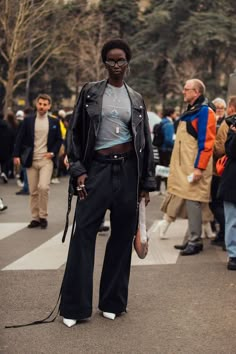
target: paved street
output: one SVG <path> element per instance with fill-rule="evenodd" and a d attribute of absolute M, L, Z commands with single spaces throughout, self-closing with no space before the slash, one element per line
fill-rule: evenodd
<path fill-rule="evenodd" d="M 37 229 L 31 230 L 26 228 L 30 218 L 28 197 L 14 195 L 18 188 L 12 179 L 7 185 L 0 184 L 0 195 L 9 208 L 0 214 L 1 272 L 1 332 L 0 353 L 9 354 L 72 354 L 76 353 L 101 354 L 131 353 L 138 354 L 159 354 L 192 353 L 236 354 L 236 272 L 226 270 L 227 255 L 220 248 L 211 245 L 209 240 L 204 240 L 204 253 L 189 257 L 180 257 L 178 251 L 173 248 L 174 244 L 183 242 L 187 224 L 185 220 L 177 220 L 168 230 L 169 240 L 159 240 L 156 231 L 157 223 L 163 214 L 158 210 L 163 197 L 152 192 L 151 202 L 147 209 L 147 223 L 150 239 L 149 253 L 145 260 L 140 260 L 133 252 L 130 286 L 128 313 L 112 321 L 103 318 L 97 309 L 99 281 L 105 245 L 110 233 L 97 234 L 96 261 L 94 276 L 94 311 L 91 320 L 69 329 L 62 324 L 60 316 L 53 323 L 14 329 L 4 329 L 5 325 L 26 323 L 46 317 L 54 306 L 58 296 L 66 259 L 70 232 L 68 232 L 66 244 L 61 243 L 67 205 L 67 178 L 63 177 L 59 185 L 51 185 L 49 208 L 49 227 L 45 230 Z M 109 213 L 106 214 L 106 223 L 109 224 Z M 70 217 L 72 222 L 73 210 Z"/>

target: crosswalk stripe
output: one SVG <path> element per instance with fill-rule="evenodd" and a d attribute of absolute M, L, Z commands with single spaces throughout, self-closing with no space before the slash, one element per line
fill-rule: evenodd
<path fill-rule="evenodd" d="M 63 245 L 61 241 L 63 230 L 50 239 L 32 251 L 3 268 L 2 270 L 48 270 L 59 269 L 66 261 L 68 250 L 70 235 L 72 226 L 70 226 L 68 230 L 68 235 L 65 243 Z M 178 258 L 179 252 L 173 248 L 174 244 L 183 242 L 184 236 L 183 230 L 187 229 L 187 220 L 178 220 L 168 228 L 168 234 L 169 238 L 166 240 L 160 240 L 157 234 L 158 219 L 151 226 L 148 231 L 149 238 L 149 252 L 145 259 L 139 259 L 135 251 L 133 251 L 132 260 L 132 266 L 166 264 L 175 264 Z M 19 230 L 20 225 L 15 226 L 14 230 Z M 21 223 L 21 228 L 25 227 L 25 223 Z M 109 225 L 108 221 L 105 225 Z"/>
<path fill-rule="evenodd" d="M 68 227 L 68 234 L 66 240 L 64 244 L 62 244 L 61 239 L 62 239 L 63 231 L 62 231 L 46 242 L 32 251 L 28 253 L 14 262 L 3 268 L 2 270 L 42 270 L 57 269 L 61 267 L 66 261 L 69 243 L 72 226 Z"/>
<path fill-rule="evenodd" d="M 135 251 L 133 252 L 132 261 L 132 266 L 136 266 L 143 265 L 141 266 L 147 265 L 176 264 L 179 254 L 179 252 L 173 248 L 174 244 L 182 244 L 184 239 L 185 230 L 187 229 L 187 221 L 178 219 L 172 224 L 170 226 L 167 232 L 168 239 L 162 240 L 158 237 L 157 231 L 158 219 L 154 222 L 148 232 L 150 238 L 149 241 L 149 248 L 148 253 L 145 259 L 139 259 Z"/>
<path fill-rule="evenodd" d="M 1 223 L 0 226 L 0 240 L 1 240 L 22 229 L 26 227 L 27 225 L 27 223 Z"/>

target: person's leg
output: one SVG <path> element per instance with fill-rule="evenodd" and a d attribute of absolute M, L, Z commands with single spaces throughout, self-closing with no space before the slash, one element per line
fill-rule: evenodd
<path fill-rule="evenodd" d="M 29 185 L 30 197 L 30 206 L 31 210 L 32 220 L 39 221 L 39 210 L 38 191 L 39 175 L 39 171 L 38 166 L 36 162 L 33 162 L 32 166 L 26 170 L 27 174 L 28 181 Z"/>
<path fill-rule="evenodd" d="M 111 166 L 106 164 L 92 161 L 92 167 L 88 173 L 88 178 L 85 184 L 88 195 L 86 199 L 77 202 L 76 211 L 76 228 L 71 240 L 63 282 L 60 309 L 60 314 L 65 318 L 78 320 L 90 317 L 92 313 L 93 276 L 95 244 L 97 232 L 100 225 L 104 217 L 107 208 L 112 198 L 111 189 L 111 178 L 110 174 Z"/>
<path fill-rule="evenodd" d="M 123 164 L 113 166 L 113 194 L 114 196 L 112 204 L 110 217 L 111 221 L 111 235 L 107 243 L 100 284 L 99 303 L 99 309 L 102 311 L 117 314 L 126 311 L 128 296 L 128 289 L 130 270 L 132 247 L 133 240 L 137 224 L 137 175 L 136 158 L 128 160 Z"/>
<path fill-rule="evenodd" d="M 212 212 L 216 221 L 218 222 L 219 226 L 219 230 L 215 239 L 216 240 L 212 240 L 211 244 L 217 244 L 221 245 L 224 244 L 225 225 L 224 208 L 223 201 L 218 198 L 217 195 L 218 190 L 220 182 L 220 177 L 218 176 L 213 175 L 212 177 L 211 188 L 211 197 L 212 199 L 209 205 Z"/>
<path fill-rule="evenodd" d="M 188 217 L 189 238 L 187 243 L 186 248 L 183 249 L 180 254 L 183 256 L 193 255 L 199 253 L 203 248 L 201 236 L 202 230 L 202 212 L 201 203 L 196 201 L 186 200 L 186 205 Z"/>
<path fill-rule="evenodd" d="M 23 190 L 25 193 L 29 193 L 29 188 L 27 175 L 26 168 L 23 168 Z"/>
<path fill-rule="evenodd" d="M 201 237 L 202 229 L 202 212 L 201 203 L 197 201 L 186 200 L 186 205 L 188 217 L 189 233 L 189 243 L 192 244 L 202 243 Z"/>
<path fill-rule="evenodd" d="M 225 240 L 227 252 L 229 257 L 232 258 L 236 258 L 236 204 L 224 201 L 225 219 Z"/>
<path fill-rule="evenodd" d="M 52 160 L 46 159 L 42 160 L 40 160 L 39 165 L 40 163 L 39 176 L 38 192 L 39 194 L 39 215 L 40 219 L 46 219 L 48 215 L 48 199 L 50 183 L 53 169 L 53 164 Z"/>

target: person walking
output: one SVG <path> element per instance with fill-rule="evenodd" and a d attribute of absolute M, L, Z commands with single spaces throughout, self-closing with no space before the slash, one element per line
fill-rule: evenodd
<path fill-rule="evenodd" d="M 174 137 L 175 133 L 174 129 L 174 125 L 173 121 L 176 117 L 175 108 L 171 107 L 166 107 L 163 111 L 163 116 L 161 121 L 159 124 L 159 128 L 160 134 L 162 137 L 162 139 L 160 139 L 161 144 L 158 148 L 159 156 L 159 162 L 161 166 L 169 167 L 172 152 L 174 144 Z M 165 177 L 157 176 L 156 179 L 157 186 L 157 190 L 161 190 L 161 181 L 164 181 L 165 185 L 165 189 L 167 186 L 167 178 Z M 155 135 L 155 125 L 153 130 Z"/>
<path fill-rule="evenodd" d="M 168 180 L 168 192 L 172 195 L 179 197 L 185 200 L 186 210 L 187 210 L 189 234 L 187 243 L 183 245 L 176 245 L 175 248 L 181 250 L 180 254 L 183 256 L 193 255 L 199 253 L 203 248 L 201 236 L 202 232 L 202 212 L 201 203 L 209 203 L 210 197 L 210 187 L 212 175 L 212 158 L 213 148 L 216 132 L 216 120 L 214 110 L 208 105 L 208 100 L 204 97 L 205 91 L 205 84 L 200 80 L 196 79 L 186 80 L 183 90 L 184 101 L 188 104 L 187 110 L 181 115 L 177 131 L 176 138 L 171 158 L 170 169 Z"/>
<path fill-rule="evenodd" d="M 32 219 L 27 228 L 33 228 L 40 227 L 43 229 L 47 228 L 48 224 L 47 218 L 48 214 L 48 201 L 49 189 L 53 168 L 53 159 L 57 154 L 60 148 L 62 142 L 59 123 L 57 119 L 51 118 L 48 112 L 51 107 L 51 97 L 46 94 L 40 94 L 36 99 L 36 114 L 24 118 L 17 136 L 14 152 L 14 164 L 18 165 L 21 163 L 23 167 L 27 168 L 27 175 L 30 193 L 30 202 Z"/>
<path fill-rule="evenodd" d="M 236 164 L 236 113 L 232 116 L 226 118 L 227 124 L 230 126 L 225 146 L 226 155 L 228 159 L 226 163 L 225 168 L 222 175 L 219 187 L 218 194 L 220 198 L 224 202 L 225 222 L 225 240 L 226 248 L 229 258 L 227 265 L 228 270 L 236 270 L 236 190 L 235 186 Z"/>
<path fill-rule="evenodd" d="M 216 246 L 221 246 L 225 251 L 225 226 L 224 205 L 223 201 L 218 196 L 218 191 L 220 183 L 221 177 L 217 174 L 216 167 L 216 163 L 218 159 L 225 155 L 225 144 L 227 137 L 229 127 L 225 120 L 226 116 L 230 116 L 236 113 L 236 96 L 231 96 L 228 101 L 227 108 L 222 101 L 219 102 L 220 98 L 212 100 L 216 107 L 216 112 L 220 110 L 221 112 L 221 118 L 218 119 L 217 124 L 218 129 L 217 130 L 216 138 L 213 151 L 213 174 L 211 186 L 211 198 L 210 207 L 219 226 L 215 239 L 210 242 Z M 221 122 L 219 126 L 219 119 L 221 119 Z"/>
<path fill-rule="evenodd" d="M 99 308 L 105 318 L 114 319 L 117 315 L 126 311 L 128 296 L 128 289 L 133 239 L 137 229 L 138 207 L 140 198 L 145 198 L 146 205 L 149 201 L 149 191 L 155 191 L 154 165 L 152 147 L 147 114 L 142 96 L 124 82 L 124 77 L 128 69 L 131 58 L 131 51 L 129 46 L 124 40 L 114 39 L 105 43 L 101 51 L 101 57 L 108 74 L 108 80 L 87 83 L 82 89 L 75 107 L 73 117 L 68 134 L 67 152 L 70 165 L 70 175 L 77 185 L 79 197 L 76 208 L 76 226 L 71 240 L 62 287 L 60 306 L 60 313 L 66 326 L 71 327 L 76 324 L 78 320 L 89 318 L 92 312 L 93 272 L 96 235 L 105 215 L 106 210 L 110 210 L 111 233 L 107 243 L 100 283 L 99 300 Z"/>

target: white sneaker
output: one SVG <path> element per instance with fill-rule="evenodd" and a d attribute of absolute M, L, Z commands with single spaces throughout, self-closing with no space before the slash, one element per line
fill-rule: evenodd
<path fill-rule="evenodd" d="M 16 182 L 17 186 L 21 188 L 25 185 L 24 184 L 20 179 L 17 179 Z"/>
<path fill-rule="evenodd" d="M 0 198 L 0 211 L 3 211 L 7 209 L 7 207 L 8 206 L 4 205 L 2 198 Z"/>
<path fill-rule="evenodd" d="M 205 238 L 214 239 L 215 237 L 215 233 L 213 233 L 210 222 L 204 222 L 202 225 L 202 233 L 201 238 Z"/>
<path fill-rule="evenodd" d="M 71 327 L 75 325 L 76 325 L 77 321 L 73 319 L 71 319 L 63 318 L 63 322 L 66 326 L 70 328 Z"/>
<path fill-rule="evenodd" d="M 8 183 L 8 179 L 5 173 L 3 171 L 1 174 L 1 177 L 4 183 Z"/>
<path fill-rule="evenodd" d="M 169 228 L 170 224 L 171 223 L 164 219 L 160 221 L 157 226 L 157 231 L 158 235 L 160 238 L 161 239 L 168 239 L 168 237 L 166 235 L 167 229 Z"/>
<path fill-rule="evenodd" d="M 116 314 L 108 312 L 103 312 L 103 317 L 104 317 L 111 320 L 115 320 L 116 316 Z"/>
<path fill-rule="evenodd" d="M 59 184 L 60 182 L 58 178 L 52 178 L 51 181 L 52 184 Z"/>

